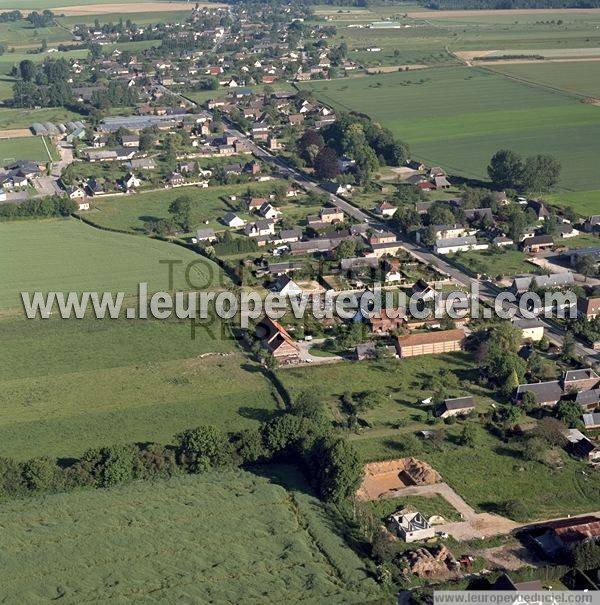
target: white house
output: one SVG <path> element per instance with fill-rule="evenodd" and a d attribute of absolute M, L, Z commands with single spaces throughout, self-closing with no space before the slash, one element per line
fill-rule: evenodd
<path fill-rule="evenodd" d="M 246 224 L 244 220 L 239 217 L 235 214 L 230 212 L 225 215 L 222 220 L 225 225 L 232 228 L 238 228 L 242 227 Z"/>
<path fill-rule="evenodd" d="M 265 218 L 270 220 L 273 219 L 277 219 L 281 215 L 281 211 L 280 211 L 267 202 L 264 202 L 259 209 L 259 214 Z"/>
<path fill-rule="evenodd" d="M 123 180 L 123 185 L 127 190 L 139 187 L 141 184 L 141 180 L 132 173 L 128 173 Z"/>
<path fill-rule="evenodd" d="M 435 536 L 435 528 L 429 525 L 428 521 L 421 513 L 417 512 L 404 513 L 400 511 L 390 516 L 389 521 L 391 528 L 402 538 L 408 543 L 416 541 L 421 541 L 426 540 Z"/>
<path fill-rule="evenodd" d="M 286 274 L 279 276 L 272 286 L 272 290 L 285 297 L 298 297 L 302 295 L 303 291 L 301 287 L 295 282 Z"/>
<path fill-rule="evenodd" d="M 489 248 L 489 244 L 479 244 L 474 236 L 465 236 L 467 237 L 462 237 L 439 239 L 435 242 L 434 251 L 438 254 L 446 254 L 464 251 L 475 250 L 484 250 Z"/>
<path fill-rule="evenodd" d="M 80 200 L 85 198 L 86 196 L 85 190 L 82 187 L 76 186 L 69 188 L 68 193 L 69 198 L 73 200 Z"/>

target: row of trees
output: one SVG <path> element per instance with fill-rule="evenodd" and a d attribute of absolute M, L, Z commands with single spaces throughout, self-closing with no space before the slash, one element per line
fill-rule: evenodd
<path fill-rule="evenodd" d="M 352 495 L 359 485 L 362 475 L 362 466 L 354 449 L 344 438 L 334 435 L 328 428 L 321 408 L 308 398 L 299 397 L 291 413 L 282 414 L 254 429 L 227 434 L 213 426 L 207 425 L 185 430 L 176 437 L 174 446 L 164 446 L 158 443 L 119 445 L 87 450 L 79 460 L 65 464 L 47 457 L 37 458 L 22 462 L 0 457 L 0 497 L 19 497 L 30 493 L 67 491 L 84 487 L 108 487 L 132 481 L 166 477 L 184 473 L 201 473 L 213 468 L 266 463 L 277 460 L 299 464 L 305 472 L 319 495 L 326 501 L 339 502 Z"/>
<path fill-rule="evenodd" d="M 42 218 L 68 216 L 76 210 L 75 202 L 66 197 L 60 196 L 53 196 L 39 199 L 31 199 L 21 203 L 5 203 L 0 205 L 0 218 L 9 219 L 34 217 Z"/>
<path fill-rule="evenodd" d="M 554 157 L 550 155 L 540 154 L 524 158 L 516 152 L 508 149 L 501 149 L 494 154 L 487 169 L 488 175 L 495 186 L 502 189 L 513 189 L 517 191 L 540 193 L 549 191 L 555 187 L 559 179 L 561 168 L 560 162 Z"/>

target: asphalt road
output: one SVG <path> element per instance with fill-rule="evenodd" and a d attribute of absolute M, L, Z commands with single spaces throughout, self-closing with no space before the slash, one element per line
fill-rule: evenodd
<path fill-rule="evenodd" d="M 427 264 L 435 267 L 438 271 L 470 289 L 477 289 L 481 301 L 490 304 L 494 307 L 495 298 L 502 290 L 490 282 L 471 277 L 435 253 L 407 238 L 405 234 L 392 229 L 386 224 L 371 217 L 361 210 L 337 195 L 329 193 L 316 182 L 304 174 L 291 167 L 283 160 L 257 145 L 244 134 L 234 128 L 228 128 L 227 133 L 245 141 L 249 146 L 255 156 L 276 166 L 278 170 L 282 175 L 290 178 L 307 190 L 328 196 L 331 203 L 359 222 L 369 224 L 373 229 L 393 231 L 404 248 L 416 258 Z M 556 345 L 562 346 L 564 331 L 555 320 L 543 319 L 547 338 Z M 589 364 L 598 362 L 598 352 L 578 340 L 575 345 L 575 352 Z M 512 309 L 517 317 L 521 317 L 517 305 L 504 305 Z"/>

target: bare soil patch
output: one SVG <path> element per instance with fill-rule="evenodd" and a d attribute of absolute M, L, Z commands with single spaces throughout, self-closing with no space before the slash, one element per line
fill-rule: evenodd
<path fill-rule="evenodd" d="M 126 13 L 160 12 L 186 10 L 192 11 L 195 4 L 184 2 L 140 2 L 142 3 L 99 4 L 59 7 L 52 9 L 55 14 L 62 14 L 66 16 L 80 16 L 100 14 Z M 200 4 L 200 6 L 213 7 L 224 6 L 216 3 L 212 4 Z"/>
<path fill-rule="evenodd" d="M 20 138 L 24 137 L 33 136 L 32 132 L 27 127 L 22 129 L 16 129 L 0 130 L 0 139 Z"/>
<path fill-rule="evenodd" d="M 362 500 L 376 500 L 390 493 L 409 486 L 420 485 L 430 485 L 440 481 L 441 477 L 433 468 L 426 463 L 414 458 L 404 458 L 381 462 L 365 464 L 365 476 L 357 494 L 358 498 Z"/>

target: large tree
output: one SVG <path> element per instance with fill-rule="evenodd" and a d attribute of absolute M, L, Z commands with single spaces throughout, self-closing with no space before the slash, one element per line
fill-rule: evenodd
<path fill-rule="evenodd" d="M 540 154 L 535 156 L 528 157 L 525 162 L 523 169 L 522 182 L 522 188 L 527 191 L 534 192 L 545 192 L 554 188 L 558 182 L 560 176 L 561 166 L 559 160 L 552 156 Z"/>
<path fill-rule="evenodd" d="M 337 154 L 331 147 L 325 146 L 319 152 L 316 157 L 314 162 L 315 174 L 320 179 L 333 179 L 338 175 L 340 171 Z"/>
<path fill-rule="evenodd" d="M 523 171 L 523 162 L 521 156 L 512 150 L 503 149 L 496 152 L 491 159 L 487 169 L 488 175 L 495 186 L 499 188 L 518 188 L 521 182 Z"/>

